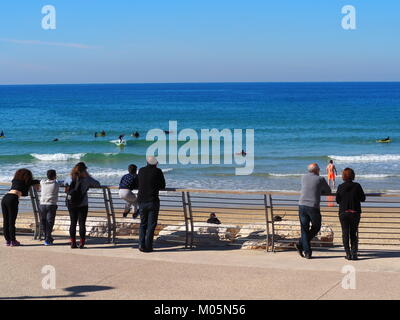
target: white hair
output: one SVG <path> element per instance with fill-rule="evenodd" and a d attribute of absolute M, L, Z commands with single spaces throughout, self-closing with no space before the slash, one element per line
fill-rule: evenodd
<path fill-rule="evenodd" d="M 153 156 L 148 156 L 146 159 L 147 163 L 151 165 L 156 165 L 158 163 L 157 159 Z"/>
<path fill-rule="evenodd" d="M 309 172 L 315 172 L 315 171 L 320 169 L 318 165 L 319 164 L 313 163 L 309 165 L 308 166 L 307 168 Z"/>

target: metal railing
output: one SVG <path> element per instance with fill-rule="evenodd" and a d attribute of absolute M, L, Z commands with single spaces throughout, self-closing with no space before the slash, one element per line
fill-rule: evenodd
<path fill-rule="evenodd" d="M 189 248 L 196 246 L 234 245 L 241 246 L 246 243 L 253 245 L 259 245 L 269 251 L 275 251 L 277 246 L 282 247 L 293 245 L 294 238 L 300 231 L 298 220 L 298 193 L 286 193 L 282 192 L 182 189 L 169 188 L 160 192 L 160 210 L 157 229 L 155 234 L 159 241 L 175 242 Z M 363 205 L 363 211 L 359 229 L 359 245 L 400 245 L 400 194 L 367 194 L 367 200 Z M 140 219 L 122 218 L 125 202 L 118 197 L 118 188 L 106 186 L 89 190 L 89 209 L 88 220 L 93 219 L 107 220 L 100 234 L 107 234 L 107 241 L 117 243 L 117 235 L 138 236 Z M 323 229 L 333 239 L 323 240 L 323 236 L 313 241 L 313 245 L 341 245 L 341 229 L 334 195 L 321 197 L 321 209 Z M 34 221 L 33 232 L 35 240 L 41 238 L 39 207 L 40 192 L 32 190 L 30 196 L 20 200 L 20 212 L 33 215 Z M 65 220 L 65 229 L 68 225 L 68 212 L 65 202 L 65 191 L 60 189 L 57 218 Z M 208 224 L 207 220 L 211 213 L 215 213 L 221 224 Z M 10 185 L 0 184 L 0 199 L 8 189 Z"/>

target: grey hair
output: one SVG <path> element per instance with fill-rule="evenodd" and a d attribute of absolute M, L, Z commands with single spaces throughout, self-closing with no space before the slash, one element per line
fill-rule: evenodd
<path fill-rule="evenodd" d="M 313 163 L 309 165 L 308 166 L 307 168 L 309 172 L 314 172 L 316 170 L 320 169 L 318 165 L 319 164 Z"/>

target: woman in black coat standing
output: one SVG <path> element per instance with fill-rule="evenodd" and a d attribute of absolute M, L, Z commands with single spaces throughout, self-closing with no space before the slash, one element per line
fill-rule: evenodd
<path fill-rule="evenodd" d="M 338 187 L 336 195 L 336 201 L 339 205 L 339 219 L 341 224 L 343 244 L 346 252 L 346 260 L 357 260 L 358 258 L 357 254 L 358 250 L 358 228 L 361 216 L 361 202 L 364 202 L 366 198 L 363 190 L 360 184 L 352 181 L 355 179 L 355 173 L 353 169 L 349 168 L 345 168 L 342 173 L 342 178 L 344 182 Z"/>

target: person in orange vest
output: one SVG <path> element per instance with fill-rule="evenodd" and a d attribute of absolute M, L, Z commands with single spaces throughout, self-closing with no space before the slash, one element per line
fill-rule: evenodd
<path fill-rule="evenodd" d="M 326 169 L 327 173 L 328 183 L 330 187 L 331 185 L 331 180 L 332 182 L 332 189 L 336 188 L 335 187 L 335 180 L 337 173 L 337 171 L 335 165 L 333 164 L 333 160 L 330 160 L 328 165 Z"/>

